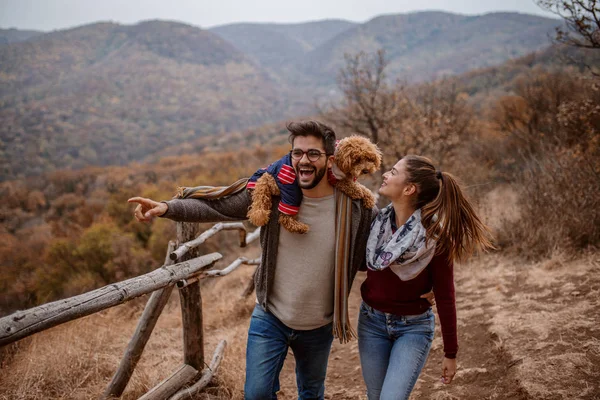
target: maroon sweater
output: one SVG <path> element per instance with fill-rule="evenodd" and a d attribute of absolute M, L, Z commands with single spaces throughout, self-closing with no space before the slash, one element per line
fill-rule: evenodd
<path fill-rule="evenodd" d="M 389 267 L 379 271 L 367 270 L 367 277 L 361 287 L 362 297 L 366 304 L 379 311 L 399 315 L 416 315 L 424 313 L 430 306 L 428 301 L 419 297 L 433 289 L 435 297 L 439 319 L 441 324 L 445 357 L 454 359 L 458 350 L 455 298 L 455 292 L 453 276 L 453 263 L 449 261 L 446 253 L 435 256 L 424 270 L 414 279 L 407 281 L 402 281 Z"/>

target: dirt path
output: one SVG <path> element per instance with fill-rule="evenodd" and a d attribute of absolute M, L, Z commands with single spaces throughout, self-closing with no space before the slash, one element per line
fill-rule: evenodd
<path fill-rule="evenodd" d="M 499 257 L 486 257 L 459 268 L 456 279 L 459 335 L 459 369 L 453 385 L 445 386 L 440 381 L 441 360 L 443 356 L 441 334 L 438 324 L 432 350 L 425 368 L 410 399 L 600 399 L 600 292 L 600 256 L 596 255 L 575 262 L 558 258 L 538 264 L 524 265 Z M 334 343 L 330 359 L 326 387 L 326 397 L 334 400 L 366 399 L 358 355 L 357 342 L 344 345 Z M 279 396 L 283 399 L 296 399 L 293 356 L 289 354 L 281 376 L 282 391 Z M 365 275 L 361 273 L 354 284 L 350 304 L 350 314 L 356 318 L 360 301 L 359 287 Z"/>
<path fill-rule="evenodd" d="M 455 399 L 549 399 L 553 400 L 580 399 L 585 400 L 600 399 L 600 253 L 579 256 L 575 261 L 558 257 L 539 263 L 525 263 L 514 257 L 489 256 L 458 267 L 456 279 L 459 337 L 458 373 L 453 383 L 446 387 L 439 382 L 441 361 L 443 356 L 441 336 L 438 325 L 430 357 L 410 399 Z M 9 357 L 3 361 L 0 351 L 0 399 L 81 399 L 96 398 L 103 392 L 122 356 L 147 299 L 142 298 L 125 305 L 57 327 L 26 339 L 13 346 Z M 245 352 L 248 322 L 254 303 L 254 298 L 239 298 L 252 274 L 252 268 L 244 267 L 235 274 L 209 282 L 203 286 L 205 343 L 206 354 L 211 354 L 220 339 L 226 339 L 229 344 L 215 383 L 197 399 L 242 399 L 245 370 Z M 127 400 L 138 398 L 171 374 L 181 363 L 182 352 L 181 345 L 182 326 L 177 295 L 173 297 L 158 323 L 123 398 Z M 334 342 L 330 358 L 326 386 L 326 398 L 336 400 L 366 400 L 356 341 L 344 345 Z M 293 357 L 290 353 L 282 370 L 280 400 L 297 399 Z M 361 273 L 354 284 L 350 302 L 350 314 L 355 323 L 360 303 L 359 288 L 365 275 Z"/>

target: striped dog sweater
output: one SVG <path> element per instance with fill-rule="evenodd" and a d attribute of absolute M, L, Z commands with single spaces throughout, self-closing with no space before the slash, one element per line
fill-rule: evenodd
<path fill-rule="evenodd" d="M 299 211 L 299 207 L 302 199 L 302 192 L 296 181 L 296 174 L 292 166 L 292 161 L 289 153 L 279 160 L 255 172 L 249 180 L 246 187 L 249 189 L 254 189 L 257 181 L 263 174 L 267 173 L 274 177 L 281 194 L 281 199 L 279 203 L 278 209 L 281 213 L 292 216 L 296 215 Z"/>

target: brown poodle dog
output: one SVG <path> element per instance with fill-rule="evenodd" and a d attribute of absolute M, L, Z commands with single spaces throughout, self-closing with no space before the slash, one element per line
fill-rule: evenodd
<path fill-rule="evenodd" d="M 372 192 L 355 180 L 361 175 L 372 173 L 379 169 L 381 162 L 381 152 L 369 139 L 354 134 L 339 141 L 334 154 L 335 160 L 330 176 L 330 182 L 335 185 L 337 189 L 341 190 L 352 199 L 361 199 L 367 208 L 373 208 L 375 204 L 375 198 Z M 272 206 L 272 196 L 280 196 L 280 190 L 277 182 L 273 176 L 266 172 L 257 180 L 252 193 L 252 204 L 247 216 L 255 226 L 265 226 L 269 220 Z M 298 221 L 296 215 L 288 215 L 280 212 L 279 222 L 287 231 L 294 233 L 306 233 L 310 229 L 307 225 Z"/>
<path fill-rule="evenodd" d="M 274 177 L 268 173 L 264 173 L 256 182 L 255 188 L 251 191 L 252 203 L 247 215 L 250 221 L 257 226 L 263 226 L 267 224 L 270 218 L 272 203 L 272 196 L 280 196 L 280 190 Z M 278 221 L 280 225 L 290 232 L 303 234 L 308 232 L 309 228 L 306 224 L 302 223 L 297 220 L 297 215 L 290 215 L 280 212 Z"/>
<path fill-rule="evenodd" d="M 375 205 L 375 198 L 372 192 L 363 185 L 357 182 L 357 178 L 361 175 L 366 174 L 370 174 L 376 171 L 380 168 L 382 156 L 380 151 L 377 146 L 368 139 L 364 137 L 356 135 L 352 135 L 339 141 L 334 154 L 335 158 L 332 173 L 336 180 L 335 184 L 336 188 L 342 191 L 351 198 L 355 200 L 361 199 L 366 207 L 372 209 Z"/>

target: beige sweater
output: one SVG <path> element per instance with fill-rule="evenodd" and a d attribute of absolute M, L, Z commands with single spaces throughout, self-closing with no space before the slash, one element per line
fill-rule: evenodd
<path fill-rule="evenodd" d="M 163 217 L 178 221 L 193 222 L 211 222 L 245 220 L 251 198 L 246 190 L 241 192 L 218 200 L 182 199 L 167 201 L 169 208 Z M 279 198 L 274 197 L 269 223 L 261 229 L 261 244 L 262 248 L 261 263 L 257 268 L 255 278 L 257 300 L 262 307 L 269 311 L 268 303 L 272 288 L 275 273 L 277 268 L 276 261 L 278 254 L 280 234 L 283 230 L 278 223 L 279 212 L 278 207 Z M 368 237 L 370 224 L 377 211 L 364 208 L 360 200 L 354 200 L 352 206 L 352 221 L 351 248 L 348 255 L 351 268 L 348 278 L 348 287 L 350 287 L 357 271 L 365 262 L 366 243 Z M 330 241 L 335 244 L 335 237 Z"/>
<path fill-rule="evenodd" d="M 308 234 L 291 233 L 284 229 L 280 230 L 280 234 L 275 273 L 271 293 L 268 299 L 268 308 L 279 320 L 292 329 L 301 330 L 316 329 L 332 321 L 333 315 L 335 248 L 335 206 L 334 195 L 321 198 L 303 198 L 298 216 L 299 221 L 306 223 L 310 228 Z"/>

